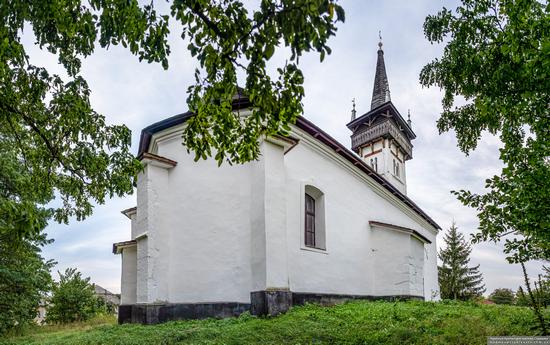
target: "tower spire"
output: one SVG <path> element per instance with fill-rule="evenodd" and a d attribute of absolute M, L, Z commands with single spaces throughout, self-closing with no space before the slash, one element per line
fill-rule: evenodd
<path fill-rule="evenodd" d="M 378 44 L 379 48 L 378 51 L 377 64 L 376 68 L 372 99 L 371 104 L 371 110 L 391 100 L 390 95 L 389 86 L 386 73 L 384 59 L 384 53 L 381 46 L 383 46 L 381 33 L 379 30 L 379 38 L 380 40 Z"/>

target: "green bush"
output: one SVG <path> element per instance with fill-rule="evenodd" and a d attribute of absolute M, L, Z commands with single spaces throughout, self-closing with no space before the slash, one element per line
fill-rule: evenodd
<path fill-rule="evenodd" d="M 60 281 L 54 284 L 50 306 L 47 310 L 47 314 L 46 319 L 47 323 L 67 323 L 88 320 L 104 310 L 102 304 L 95 295 L 93 286 L 90 282 L 90 278 L 82 278 L 81 273 L 74 268 L 67 268 L 64 274 L 58 272 L 60 277 Z"/>

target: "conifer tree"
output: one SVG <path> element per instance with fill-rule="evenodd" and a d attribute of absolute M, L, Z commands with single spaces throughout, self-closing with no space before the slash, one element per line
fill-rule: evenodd
<path fill-rule="evenodd" d="M 469 256 L 471 252 L 471 247 L 464 238 L 463 234 L 459 233 L 454 221 L 444 239 L 447 247 L 439 251 L 438 257 L 442 261 L 442 265 L 438 268 L 439 274 L 439 280 L 441 295 L 443 299 L 467 300 L 481 295 L 485 290 L 482 275 L 479 271 L 479 265 L 473 267 L 469 267 Z"/>

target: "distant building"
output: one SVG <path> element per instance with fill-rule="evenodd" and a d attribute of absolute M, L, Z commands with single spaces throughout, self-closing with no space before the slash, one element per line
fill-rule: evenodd
<path fill-rule="evenodd" d="M 141 134 L 139 158 L 145 167 L 137 181 L 137 207 L 122 211 L 131 221 L 131 239 L 113 245 L 113 252 L 122 255 L 121 302 L 118 322 L 156 323 L 176 319 L 232 316 L 247 311 L 257 315 L 275 315 L 303 302 L 334 303 L 356 298 L 377 299 L 414 298 L 431 300 L 439 297 L 436 239 L 440 227 L 406 195 L 406 161 L 412 158 L 412 141 L 415 137 L 410 121 L 403 118 L 391 101 L 382 48 L 380 44 L 370 111 L 356 117 L 355 106 L 348 127 L 351 131 L 351 151 L 304 117 L 299 117 L 288 137 L 274 136 L 259 140 L 261 153 L 258 160 L 241 165 L 218 165 L 213 159 L 195 162 L 181 145 L 182 132 L 187 121 L 193 114 L 189 112 L 163 120 L 144 129 Z M 233 106 L 244 117 L 252 105 L 246 97 L 236 97 Z"/>
<path fill-rule="evenodd" d="M 94 284 L 94 291 L 96 296 L 103 299 L 106 303 L 111 305 L 114 309 L 115 313 L 118 312 L 118 308 L 120 304 L 120 296 L 119 294 L 115 294 L 96 284 Z"/>

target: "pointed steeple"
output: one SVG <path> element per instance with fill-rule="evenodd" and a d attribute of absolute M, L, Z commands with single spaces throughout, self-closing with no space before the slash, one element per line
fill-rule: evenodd
<path fill-rule="evenodd" d="M 382 49 L 382 39 L 380 34 L 380 41 L 378 44 L 379 47 L 378 52 L 377 62 L 373 92 L 371 104 L 371 110 L 391 100 L 390 95 L 389 86 L 386 73 L 384 59 L 384 53 Z"/>

